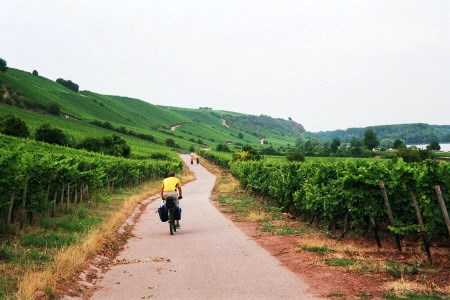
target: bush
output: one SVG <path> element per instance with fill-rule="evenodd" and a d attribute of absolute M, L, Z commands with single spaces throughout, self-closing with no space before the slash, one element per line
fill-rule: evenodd
<path fill-rule="evenodd" d="M 58 83 L 75 92 L 78 92 L 79 90 L 79 85 L 75 83 L 70 80 L 65 80 L 61 78 L 59 78 L 55 81 Z"/>
<path fill-rule="evenodd" d="M 97 138 L 93 137 L 87 138 L 78 144 L 77 148 L 109 155 L 128 158 L 131 154 L 131 149 L 129 145 L 127 145 L 126 141 L 117 135 L 112 135 L 114 136 L 108 137 Z"/>
<path fill-rule="evenodd" d="M 51 114 L 55 115 L 59 115 L 60 113 L 60 108 L 58 104 L 54 103 L 55 104 L 50 104 L 47 108 L 46 110 Z"/>
<path fill-rule="evenodd" d="M 401 148 L 397 151 L 395 159 L 396 161 L 398 158 L 402 158 L 405 162 L 411 163 L 409 162 L 420 162 L 432 157 L 432 154 L 430 150 L 425 150 L 409 148 Z"/>
<path fill-rule="evenodd" d="M 217 151 L 226 152 L 230 152 L 230 150 L 227 145 L 223 144 L 218 144 L 216 148 Z M 190 151 L 193 152 L 195 151 Z"/>
<path fill-rule="evenodd" d="M 8 115 L 1 119 L 0 124 L 0 132 L 6 135 L 10 135 L 13 136 L 26 138 L 30 136 L 30 134 L 28 128 L 26 124 L 23 120 L 18 117 L 14 115 Z"/>
<path fill-rule="evenodd" d="M 2 72 L 6 72 L 8 68 L 7 69 L 7 64 L 6 60 L 5 60 L 2 58 L 0 58 L 0 71 Z"/>
<path fill-rule="evenodd" d="M 261 152 L 261 154 L 266 155 L 280 155 L 280 154 L 277 150 L 272 147 L 274 146 L 270 146 L 270 147 L 262 149 Z"/>
<path fill-rule="evenodd" d="M 32 73 L 32 75 L 37 76 L 39 76 L 39 74 L 37 70 L 33 70 Z"/>
<path fill-rule="evenodd" d="M 302 153 L 298 150 L 297 150 L 292 153 L 287 154 L 287 160 L 291 162 L 301 162 L 305 161 L 305 158 Z"/>
<path fill-rule="evenodd" d="M 174 139 L 170 138 L 168 138 L 165 140 L 165 144 L 170 147 L 175 147 L 176 145 Z"/>
<path fill-rule="evenodd" d="M 246 161 L 249 160 L 260 160 L 261 158 L 260 154 L 258 153 L 256 149 L 252 148 L 250 145 L 246 145 L 242 147 L 241 151 L 240 151 L 233 153 L 232 158 L 233 161 L 242 160 Z"/>
<path fill-rule="evenodd" d="M 38 141 L 46 142 L 51 144 L 55 144 L 65 146 L 69 146 L 70 142 L 68 137 L 61 129 L 57 128 L 53 128 L 48 124 L 43 124 L 36 130 L 35 135 L 35 140 Z"/>

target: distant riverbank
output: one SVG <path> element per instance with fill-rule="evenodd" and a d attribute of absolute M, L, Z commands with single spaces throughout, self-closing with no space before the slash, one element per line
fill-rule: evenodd
<path fill-rule="evenodd" d="M 439 151 L 450 152 L 450 143 L 443 143 L 441 145 L 440 143 L 441 150 Z M 413 146 L 414 146 L 421 149 L 426 149 L 426 147 L 430 144 L 417 144 L 415 145 L 407 145 L 408 147 Z"/>

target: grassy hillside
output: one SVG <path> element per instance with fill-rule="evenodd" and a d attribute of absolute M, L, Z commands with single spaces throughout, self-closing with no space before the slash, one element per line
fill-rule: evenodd
<path fill-rule="evenodd" d="M 49 79 L 16 69 L 11 68 L 6 72 L 0 72 L 0 116 L 10 113 L 15 114 L 25 120 L 32 132 L 42 123 L 49 123 L 54 126 L 62 129 L 78 141 L 87 136 L 98 136 L 111 135 L 114 131 L 92 125 L 94 121 L 102 123 L 107 122 L 116 130 L 120 128 L 122 135 L 131 145 L 134 153 L 145 154 L 145 148 L 156 149 L 166 148 L 165 141 L 169 138 L 173 139 L 180 149 L 188 150 L 191 146 L 198 147 L 214 148 L 219 144 L 227 144 L 237 149 L 244 144 L 250 144 L 259 148 L 271 146 L 284 148 L 295 144 L 295 140 L 304 133 L 303 126 L 293 121 L 272 118 L 268 116 L 255 116 L 223 111 L 215 111 L 207 108 L 199 109 L 192 109 L 154 105 L 141 100 L 124 97 L 98 94 L 90 91 L 75 92 Z M 131 130 L 135 135 L 141 134 L 152 135 L 155 139 L 154 143 L 138 141 L 139 139 L 128 134 Z M 58 111 L 55 116 L 49 113 L 56 106 Z M 266 140 L 267 145 L 261 145 L 261 139 Z"/>

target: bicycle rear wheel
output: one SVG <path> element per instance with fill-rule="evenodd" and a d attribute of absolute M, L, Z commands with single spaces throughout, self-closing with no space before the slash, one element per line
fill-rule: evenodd
<path fill-rule="evenodd" d="M 168 221 L 170 229 L 170 234 L 173 235 L 175 226 L 175 222 L 173 213 L 173 209 L 171 208 L 169 208 L 168 212 L 168 216 L 169 220 Z"/>

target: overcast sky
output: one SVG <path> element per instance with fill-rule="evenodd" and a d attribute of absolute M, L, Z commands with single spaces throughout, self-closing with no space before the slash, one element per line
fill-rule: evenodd
<path fill-rule="evenodd" d="M 290 117 L 312 132 L 375 125 L 409 123 L 450 124 L 450 1 L 382 0 L 289 1 L 241 0 L 172 1 L 168 0 L 117 1 L 65 0 L 2 0 L 0 4 L 0 55 L 12 67 L 28 71 L 37 70 L 41 75 L 54 80 L 60 77 L 78 83 L 81 90 L 138 98 L 154 104 L 196 108 L 203 106 L 258 115 L 263 114 L 286 119 Z"/>

